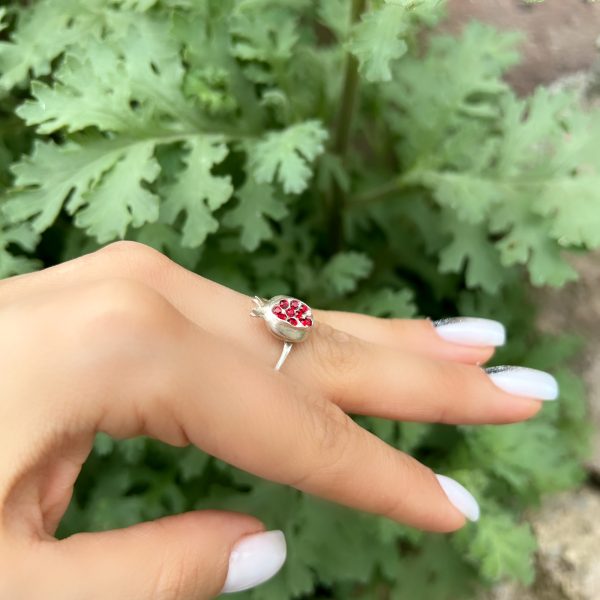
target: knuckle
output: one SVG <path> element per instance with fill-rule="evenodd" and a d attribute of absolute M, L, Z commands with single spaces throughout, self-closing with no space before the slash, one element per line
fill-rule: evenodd
<path fill-rule="evenodd" d="M 109 278 L 86 286 L 83 293 L 84 297 L 77 302 L 78 320 L 76 327 L 78 338 L 91 341 L 88 347 L 102 362 L 108 359 L 112 367 L 119 361 L 137 361 L 152 355 L 148 349 L 175 336 L 182 325 L 182 318 L 169 302 L 153 289 L 139 282 L 123 278 Z"/>
<path fill-rule="evenodd" d="M 157 250 L 147 245 L 138 242 L 126 240 L 122 240 L 111 243 L 96 251 L 93 255 L 102 262 L 108 262 L 111 267 L 118 270 L 124 269 L 128 272 L 147 281 L 153 281 L 160 277 L 163 272 L 174 264 L 169 258 Z"/>
<path fill-rule="evenodd" d="M 308 339 L 309 347 L 308 349 L 314 359 L 316 374 L 333 386 L 334 390 L 341 384 L 346 384 L 346 378 L 354 372 L 360 361 L 362 346 L 361 340 L 347 333 L 322 322 L 316 324 L 315 330 Z"/>

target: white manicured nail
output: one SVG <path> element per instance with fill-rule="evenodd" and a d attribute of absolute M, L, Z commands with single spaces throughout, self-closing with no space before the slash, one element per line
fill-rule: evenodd
<path fill-rule="evenodd" d="M 226 581 L 221 593 L 227 593 L 236 592 L 252 588 L 268 580 L 278 572 L 286 560 L 286 543 L 284 534 L 280 529 L 243 536 L 233 548 L 229 560 L 229 566 Z"/>
<path fill-rule="evenodd" d="M 554 400 L 558 397 L 559 391 L 558 383 L 554 377 L 546 372 L 530 368 L 511 366 L 499 366 L 487 368 L 486 371 L 494 383 L 499 387 L 505 391 L 513 394 L 535 398 L 542 400 Z"/>
<path fill-rule="evenodd" d="M 451 503 L 470 521 L 477 521 L 480 516 L 480 509 L 478 503 L 470 492 L 463 486 L 455 480 L 446 476 L 437 474 L 436 477 Z"/>
<path fill-rule="evenodd" d="M 497 321 L 489 319 L 472 317 L 457 317 L 442 319 L 433 322 L 437 332 L 442 338 L 451 342 L 468 345 L 479 346 L 501 346 L 505 343 L 506 337 L 506 333 L 503 324 Z"/>

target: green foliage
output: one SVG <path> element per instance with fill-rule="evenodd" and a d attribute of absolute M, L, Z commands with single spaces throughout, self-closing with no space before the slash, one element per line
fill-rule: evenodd
<path fill-rule="evenodd" d="M 496 360 L 551 370 L 559 377 L 563 396 L 528 423 L 491 427 L 446 427 L 357 416 L 356 421 L 389 443 L 420 458 L 437 471 L 451 475 L 475 491 L 483 507 L 482 521 L 453 536 L 428 536 L 374 515 L 360 514 L 245 474 L 192 448 L 175 449 L 144 439 L 115 442 L 101 435 L 79 482 L 61 533 L 114 527 L 193 508 L 229 508 L 258 515 L 268 527 L 285 530 L 289 557 L 280 576 L 240 597 L 262 600 L 289 598 L 373 598 L 383 590 L 394 600 L 466 598 L 478 583 L 505 577 L 531 582 L 534 540 L 520 513 L 544 494 L 578 484 L 587 431 L 582 384 L 564 365 L 577 348 L 570 338 L 542 338 L 532 329 L 533 313 L 526 299 L 527 284 L 560 286 L 577 276 L 564 254 L 600 246 L 600 114 L 582 112 L 574 94 L 538 89 L 530 98 L 516 98 L 501 76 L 518 59 L 515 36 L 473 23 L 458 37 L 434 34 L 424 50 L 419 33 L 443 15 L 436 0 L 374 0 L 352 21 L 360 2 L 340 0 L 39 0 L 30 3 L 8 2 L 0 12 L 0 274 L 8 277 L 43 265 L 66 260 L 117 238 L 135 239 L 154 246 L 188 268 L 249 294 L 295 293 L 320 308 L 336 307 L 385 317 L 440 316 L 462 313 L 500 318 L 508 327 L 510 342 Z"/>

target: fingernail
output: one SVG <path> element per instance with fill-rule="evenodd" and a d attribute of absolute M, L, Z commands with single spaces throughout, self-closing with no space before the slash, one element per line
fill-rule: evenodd
<path fill-rule="evenodd" d="M 451 342 L 476 346 L 502 346 L 505 342 L 506 338 L 506 334 L 504 325 L 497 321 L 489 319 L 472 317 L 456 317 L 441 319 L 433 322 L 437 332 L 442 338 Z"/>
<path fill-rule="evenodd" d="M 473 522 L 478 521 L 480 514 L 480 509 L 478 503 L 470 492 L 463 486 L 455 480 L 447 476 L 436 474 L 436 477 L 449 500 L 466 518 Z"/>
<path fill-rule="evenodd" d="M 535 398 L 542 400 L 554 400 L 558 397 L 559 391 L 558 384 L 556 380 L 553 376 L 546 372 L 530 368 L 513 366 L 497 366 L 485 369 L 492 380 L 498 387 L 509 393 Z"/>
<path fill-rule="evenodd" d="M 268 580 L 278 572 L 286 560 L 286 543 L 284 534 L 280 529 L 243 536 L 234 546 L 230 555 L 228 572 L 225 584 L 221 593 L 227 593 L 236 592 L 252 588 Z"/>

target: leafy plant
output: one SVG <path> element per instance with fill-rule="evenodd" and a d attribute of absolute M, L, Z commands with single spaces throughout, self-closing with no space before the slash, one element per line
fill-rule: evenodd
<path fill-rule="evenodd" d="M 174 449 L 143 438 L 118 443 L 100 435 L 61 531 L 115 527 L 195 507 L 225 507 L 256 514 L 271 528 L 284 529 L 289 545 L 289 558 L 280 576 L 243 596 L 255 600 L 291 598 L 372 598 L 450 600 L 466 597 L 476 585 L 506 577 L 532 582 L 533 535 L 520 513 L 543 495 L 581 482 L 586 428 L 582 386 L 564 365 L 578 346 L 570 337 L 544 339 L 532 328 L 535 312 L 527 301 L 528 284 L 561 286 L 577 276 L 564 254 L 600 245 L 600 116 L 581 112 L 575 95 L 538 88 L 530 98 L 516 98 L 501 76 L 518 58 L 515 36 L 473 23 L 458 37 L 434 34 L 424 46 L 420 33 L 440 19 L 444 8 L 435 0 L 40 0 L 30 3 L 9 2 L 0 12 L 4 38 L 0 42 L 0 219 L 0 276 L 8 276 L 72 257 L 119 238 L 135 239 L 156 247 L 189 268 L 250 294 L 294 293 L 316 306 L 343 308 L 387 317 L 444 316 L 460 313 L 495 317 L 506 323 L 512 338 L 497 360 L 552 370 L 561 381 L 562 397 L 529 423 L 494 427 L 455 427 L 399 423 L 357 415 L 356 421 L 390 443 L 463 482 L 482 500 L 483 519 L 452 536 L 428 536 L 374 515 L 360 514 L 251 476 L 193 449 Z"/>

